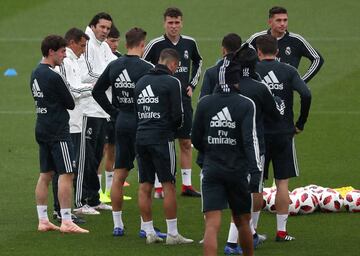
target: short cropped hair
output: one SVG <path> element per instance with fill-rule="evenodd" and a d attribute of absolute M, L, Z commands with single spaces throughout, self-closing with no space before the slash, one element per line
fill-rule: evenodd
<path fill-rule="evenodd" d="M 161 51 L 159 59 L 159 62 L 163 62 L 168 63 L 170 61 L 178 61 L 180 60 L 180 56 L 178 52 L 175 50 L 171 48 L 166 48 Z"/>
<path fill-rule="evenodd" d="M 47 35 L 43 40 L 41 44 L 41 51 L 43 56 L 46 57 L 49 55 L 49 51 L 50 49 L 54 51 L 56 51 L 63 47 L 66 47 L 66 40 L 62 37 L 58 35 Z"/>
<path fill-rule="evenodd" d="M 141 42 L 145 40 L 147 33 L 147 32 L 140 28 L 134 27 L 127 32 L 125 36 L 126 38 L 126 44 L 128 48 L 133 48 L 140 45 Z"/>
<path fill-rule="evenodd" d="M 287 14 L 287 10 L 283 7 L 277 6 L 272 7 L 269 11 L 269 18 L 271 18 L 276 14 Z"/>
<path fill-rule="evenodd" d="M 222 46 L 229 52 L 234 52 L 241 47 L 242 41 L 241 37 L 237 34 L 235 33 L 230 33 L 225 36 L 224 37 L 222 41 Z"/>
<path fill-rule="evenodd" d="M 103 12 L 99 12 L 101 13 L 96 14 L 92 19 L 89 24 L 89 27 L 94 26 L 96 26 L 99 22 L 100 19 L 103 19 L 113 22 L 112 17 L 111 18 L 110 14 Z"/>
<path fill-rule="evenodd" d="M 120 33 L 116 26 L 113 24 L 112 25 L 110 29 L 110 31 L 108 37 L 109 38 L 120 38 Z"/>
<path fill-rule="evenodd" d="M 165 21 L 166 17 L 173 17 L 171 18 L 182 17 L 183 15 L 183 14 L 179 8 L 175 7 L 170 7 L 166 9 L 163 15 Z"/>
<path fill-rule="evenodd" d="M 67 42 L 67 44 L 68 46 L 71 40 L 72 40 L 76 43 L 80 42 L 82 38 L 85 38 L 85 40 L 89 40 L 89 36 L 82 31 L 81 29 L 75 28 L 71 28 L 66 32 L 65 37 L 64 37 Z"/>
<path fill-rule="evenodd" d="M 256 40 L 256 47 L 261 50 L 262 53 L 265 54 L 276 54 L 278 49 L 278 42 L 276 38 L 270 35 L 261 35 L 263 36 L 259 36 Z"/>

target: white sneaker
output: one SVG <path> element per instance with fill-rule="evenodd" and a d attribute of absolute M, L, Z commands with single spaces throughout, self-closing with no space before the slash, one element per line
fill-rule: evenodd
<path fill-rule="evenodd" d="M 203 239 L 199 241 L 199 244 L 203 244 L 204 243 L 204 239 Z"/>
<path fill-rule="evenodd" d="M 86 204 L 86 205 L 83 206 L 79 208 L 73 210 L 76 214 L 93 215 L 98 215 L 101 213 L 97 211 L 93 208 Z"/>
<path fill-rule="evenodd" d="M 108 205 L 104 203 L 100 203 L 99 205 L 92 207 L 96 210 L 112 210 L 112 206 Z"/>
<path fill-rule="evenodd" d="M 163 239 L 159 237 L 155 234 L 148 234 L 146 237 L 146 244 L 150 244 L 155 243 L 163 242 Z"/>
<path fill-rule="evenodd" d="M 168 234 L 167 233 L 166 244 L 170 245 L 181 244 L 188 244 L 193 242 L 193 240 L 191 239 L 186 238 L 179 234 L 175 236 L 170 236 L 172 235 Z"/>

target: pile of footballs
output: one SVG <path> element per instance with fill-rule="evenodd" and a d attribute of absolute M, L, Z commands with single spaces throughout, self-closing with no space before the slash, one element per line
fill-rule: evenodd
<path fill-rule="evenodd" d="M 303 187 L 299 187 L 288 193 L 290 197 L 289 215 L 308 214 L 312 213 L 317 210 L 324 212 L 338 212 L 344 209 L 349 212 L 355 213 L 356 212 L 360 212 L 360 190 L 353 189 L 342 196 L 337 190 L 330 188 L 326 188 L 316 185 L 310 185 Z M 276 187 L 264 188 L 263 193 L 263 209 L 272 213 L 276 213 L 275 203 Z"/>

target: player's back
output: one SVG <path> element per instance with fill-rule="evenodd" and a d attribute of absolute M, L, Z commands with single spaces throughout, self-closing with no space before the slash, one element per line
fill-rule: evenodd
<path fill-rule="evenodd" d="M 205 155 L 203 164 L 203 168 L 217 169 L 223 171 L 236 171 L 240 170 L 246 172 L 245 164 L 247 161 L 244 145 L 244 132 L 243 127 L 249 125 L 256 129 L 254 119 L 254 103 L 248 98 L 236 93 L 219 93 L 217 92 L 211 95 L 203 97 L 200 101 L 197 108 L 196 121 L 193 127 L 193 134 L 192 138 L 194 145 L 202 151 Z M 196 136 L 199 131 L 203 131 L 203 137 Z M 257 141 L 257 137 L 252 139 Z M 249 122 L 252 124 L 247 124 Z"/>
<path fill-rule="evenodd" d="M 283 117 L 279 122 L 275 122 L 268 118 L 265 118 L 265 133 L 292 133 L 295 131 L 294 124 L 293 103 L 293 99 L 294 83 L 297 78 L 301 79 L 296 69 L 288 64 L 282 63 L 275 60 L 264 60 L 257 63 L 256 70 L 262 79 L 268 86 L 274 96 L 278 96 L 281 100 L 281 104 L 278 106 L 280 112 Z"/>

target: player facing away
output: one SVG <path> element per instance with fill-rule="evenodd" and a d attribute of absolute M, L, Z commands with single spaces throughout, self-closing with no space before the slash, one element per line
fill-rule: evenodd
<path fill-rule="evenodd" d="M 164 241 L 156 233 L 153 225 L 152 214 L 152 199 L 151 195 L 155 179 L 155 173 L 158 177 L 164 190 L 164 199 L 163 204 L 167 226 L 166 244 L 177 244 L 192 243 L 194 240 L 185 238 L 179 234 L 177 224 L 177 209 L 175 184 L 176 166 L 176 156 L 174 142 L 175 131 L 182 126 L 183 120 L 183 107 L 181 97 L 181 82 L 173 76 L 179 64 L 180 57 L 176 50 L 172 49 L 163 49 L 160 54 L 159 63 L 137 82 L 135 88 L 135 94 L 134 98 L 138 123 L 136 134 L 136 143 L 137 161 L 139 169 L 139 181 L 140 183 L 138 196 L 140 212 L 143 222 L 143 227 L 146 233 L 146 242 L 149 244 Z"/>
<path fill-rule="evenodd" d="M 143 57 L 154 64 L 157 64 L 159 59 L 160 54 L 163 49 L 168 48 L 175 49 L 180 56 L 180 62 L 174 76 L 180 80 L 182 87 L 182 97 L 184 109 L 184 124 L 182 128 L 177 131 L 175 136 L 179 139 L 180 153 L 180 162 L 182 178 L 182 196 L 200 197 L 202 195 L 194 189 L 192 185 L 191 175 L 192 157 L 192 150 L 190 137 L 192 122 L 192 117 L 193 111 L 191 103 L 192 94 L 198 82 L 201 72 L 202 60 L 195 39 L 180 34 L 183 26 L 183 15 L 180 9 L 173 7 L 171 7 L 166 9 L 163 16 L 165 33 L 163 36 L 153 39 L 146 47 Z M 161 198 L 162 196 L 161 184 L 155 180 L 155 198 Z"/>
<path fill-rule="evenodd" d="M 259 144 L 261 163 L 261 172 L 252 173 L 250 180 L 250 190 L 252 194 L 252 204 L 251 221 L 250 225 L 255 248 L 266 239 L 266 236 L 257 234 L 256 230 L 260 212 L 262 208 L 263 198 L 262 194 L 263 186 L 263 169 L 265 157 L 264 124 L 265 117 L 274 122 L 280 121 L 281 117 L 279 112 L 277 109 L 277 105 L 271 92 L 265 83 L 258 81 L 259 77 L 255 71 L 255 66 L 258 59 L 256 51 L 246 43 L 234 53 L 226 55 L 219 71 L 219 85 L 224 84 L 227 77 L 233 77 L 237 79 L 229 82 L 234 83 L 239 83 L 239 93 L 253 100 L 256 107 L 256 125 Z M 241 252 L 241 248 L 238 245 L 238 232 L 233 222 L 230 226 L 227 243 L 224 249 L 225 254 L 231 254 L 237 252 Z"/>
<path fill-rule="evenodd" d="M 295 68 L 287 64 L 279 62 L 275 59 L 278 53 L 277 40 L 270 35 L 265 35 L 259 37 L 256 41 L 258 55 L 260 60 L 256 67 L 256 71 L 267 84 L 273 94 L 281 99 L 281 103 L 279 107 L 280 112 L 283 117 L 280 122 L 275 122 L 265 117 L 264 123 L 265 133 L 265 164 L 264 177 L 268 178 L 268 170 L 270 162 L 272 163 L 277 191 L 275 201 L 277 228 L 276 241 L 291 241 L 295 239 L 293 236 L 288 235 L 286 227 L 288 216 L 288 211 L 290 199 L 288 192 L 288 183 L 290 178 L 298 176 L 299 172 L 294 141 L 294 136 L 302 132 L 309 113 L 311 102 L 311 92 L 304 82 Z M 293 91 L 299 92 L 300 98 L 300 115 L 294 125 L 293 100 Z"/>
<path fill-rule="evenodd" d="M 145 46 L 146 32 L 140 28 L 132 28 L 126 34 L 126 43 L 127 53 L 118 59 L 110 63 L 104 71 L 96 83 L 93 90 L 93 97 L 106 112 L 110 115 L 113 120 L 116 120 L 115 126 L 116 134 L 116 154 L 114 176 L 111 189 L 111 199 L 113 211 L 112 210 L 114 225 L 113 236 L 124 236 L 124 226 L 122 218 L 123 192 L 123 185 L 130 171 L 134 168 L 135 150 L 135 139 L 137 126 L 134 103 L 134 95 L 135 83 L 154 66 L 150 63 L 140 58 L 142 56 Z M 111 87 L 113 95 L 113 100 L 111 104 L 106 95 L 106 90 Z"/>
<path fill-rule="evenodd" d="M 43 59 L 33 72 L 31 76 L 30 87 L 35 102 L 35 106 L 37 117 L 36 121 L 35 136 L 37 142 L 39 146 L 40 170 L 40 174 L 35 191 L 35 195 L 39 222 L 37 230 L 43 232 L 55 230 L 59 230 L 64 233 L 89 233 L 89 231 L 81 228 L 74 223 L 71 218 L 71 207 L 73 172 L 73 161 L 74 161 L 72 144 L 69 129 L 69 116 L 67 109 L 74 109 L 75 105 L 73 97 L 64 78 L 54 70 L 54 67 L 61 64 L 66 55 L 66 40 L 60 36 L 54 35 L 50 35 L 45 37 L 41 44 L 41 48 Z M 58 196 L 60 204 L 60 211 L 62 218 L 60 228 L 49 221 L 47 211 L 47 206 L 48 188 L 53 176 L 54 172 L 59 173 L 59 181 Z"/>
<path fill-rule="evenodd" d="M 288 31 L 288 14 L 286 9 L 282 7 L 276 6 L 269 9 L 269 17 L 268 21 L 269 29 L 253 34 L 247 41 L 247 43 L 251 43 L 256 50 L 256 40 L 258 36 L 269 34 L 276 38 L 278 42 L 278 54 L 276 55 L 276 59 L 281 62 L 289 64 L 297 69 L 300 63 L 301 58 L 304 57 L 308 59 L 311 63 L 304 75 L 301 77 L 307 84 L 319 71 L 324 62 L 324 60 L 318 51 L 313 48 L 307 40 L 300 35 Z"/>
<path fill-rule="evenodd" d="M 244 255 L 253 255 L 253 239 L 250 228 L 251 196 L 249 189 L 248 175 L 261 172 L 261 167 L 255 118 L 256 114 L 256 108 L 254 102 L 249 98 L 238 93 L 239 84 L 226 83 L 216 88 L 214 94 L 202 98 L 198 104 L 194 120 L 192 134 L 192 142 L 195 148 L 204 155 L 203 166 L 201 176 L 202 200 L 202 210 L 205 215 L 205 232 L 203 248 L 204 255 L 217 255 L 217 235 L 220 229 L 221 221 L 221 211 L 229 206 L 231 210 L 234 222 L 239 231 L 240 243 Z"/>

